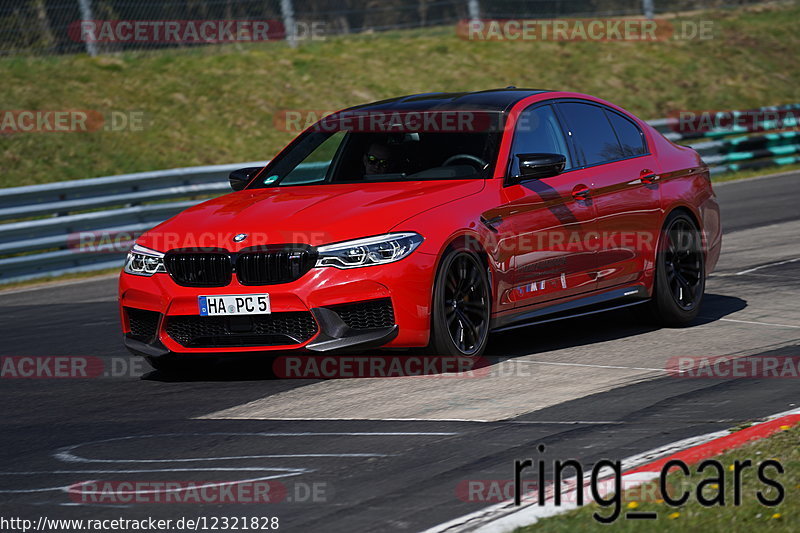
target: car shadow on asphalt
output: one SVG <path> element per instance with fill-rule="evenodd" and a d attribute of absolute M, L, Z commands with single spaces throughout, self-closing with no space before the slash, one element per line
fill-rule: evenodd
<path fill-rule="evenodd" d="M 641 309 L 631 308 L 526 327 L 492 335 L 485 354 L 473 369 L 491 366 L 516 357 L 633 337 L 660 329 L 643 321 Z M 282 357 L 303 358 L 326 357 L 330 355 L 270 352 L 253 354 L 244 357 L 224 358 L 218 362 L 189 368 L 179 373 L 173 372 L 153 371 L 141 377 L 146 380 L 166 382 L 203 381 L 266 381 L 281 380 L 292 381 L 298 386 L 309 385 L 323 379 L 339 379 L 395 377 L 391 375 L 364 376 L 359 374 L 326 376 L 315 375 L 311 377 L 287 376 Z M 710 323 L 747 307 L 747 302 L 741 298 L 717 294 L 706 294 L 698 317 L 688 328 Z M 435 357 L 426 350 L 414 350 L 407 352 L 371 351 L 346 354 L 366 357 Z"/>
<path fill-rule="evenodd" d="M 262 353 L 254 353 L 244 356 L 236 356 L 222 357 L 217 361 L 204 361 L 194 365 L 187 365 L 179 371 L 154 370 L 143 375 L 141 379 L 150 381 L 173 382 L 206 381 L 210 382 L 219 381 L 265 381 L 281 379 L 273 369 L 274 363 L 281 354 L 274 352 L 266 352 Z M 296 380 L 298 387 L 319 381 L 315 379 Z"/>
<path fill-rule="evenodd" d="M 520 356 L 546 352 L 573 347 L 628 338 L 661 329 L 649 323 L 638 305 L 630 308 L 543 324 L 530 326 L 496 334 L 491 339 L 485 356 L 492 358 L 496 357 L 503 360 Z M 746 307 L 748 303 L 741 298 L 718 294 L 706 293 L 698 317 L 687 327 L 691 328 L 719 320 Z"/>

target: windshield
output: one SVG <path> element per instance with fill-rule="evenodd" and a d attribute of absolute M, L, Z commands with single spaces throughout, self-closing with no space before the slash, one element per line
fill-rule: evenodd
<path fill-rule="evenodd" d="M 461 127 L 462 131 L 451 131 L 459 128 L 432 127 L 433 120 L 419 121 L 425 127 L 413 129 L 393 123 L 385 123 L 383 128 L 375 128 L 374 118 L 370 116 L 372 129 L 390 131 L 367 131 L 352 127 L 353 122 L 343 120 L 341 116 L 324 119 L 290 144 L 266 169 L 251 187 L 263 187 L 387 181 L 467 179 L 489 178 L 494 166 L 501 134 L 485 120 L 481 121 L 481 131 Z"/>

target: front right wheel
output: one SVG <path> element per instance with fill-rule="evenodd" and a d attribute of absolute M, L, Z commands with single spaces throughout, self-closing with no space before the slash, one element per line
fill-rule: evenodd
<path fill-rule="evenodd" d="M 475 253 L 467 250 L 451 250 L 446 254 L 438 271 L 434 288 L 432 318 L 431 346 L 438 354 L 456 356 L 477 356 L 483 352 L 488 341 L 491 300 L 488 273 L 481 260 Z"/>
<path fill-rule="evenodd" d="M 670 327 L 680 327 L 688 325 L 698 315 L 705 288 L 705 259 L 699 230 L 693 220 L 684 212 L 672 212 L 665 223 L 656 258 L 656 275 L 654 293 L 649 305 L 650 314 L 659 325 Z"/>

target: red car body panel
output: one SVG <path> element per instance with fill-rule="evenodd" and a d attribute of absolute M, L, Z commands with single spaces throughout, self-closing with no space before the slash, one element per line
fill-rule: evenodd
<path fill-rule="evenodd" d="M 228 194 L 190 208 L 145 233 L 137 242 L 143 246 L 161 251 L 178 248 L 222 246 L 232 252 L 254 245 L 289 242 L 318 245 L 384 233 L 412 214 L 425 211 L 479 192 L 484 186 L 483 180 L 462 180 L 458 181 L 373 183 L 367 188 L 344 184 L 278 188 L 250 189 Z M 230 238 L 248 228 L 249 237 L 246 242 L 235 243 Z M 320 224 L 321 219 L 325 221 L 324 228 Z"/>
<path fill-rule="evenodd" d="M 190 208 L 143 235 L 136 243 L 163 252 L 176 248 L 217 247 L 233 252 L 258 244 L 301 243 L 314 246 L 392 232 L 415 231 L 426 239 L 411 255 L 395 263 L 353 269 L 313 268 L 296 281 L 262 287 L 240 284 L 234 276 L 228 286 L 201 288 L 178 285 L 167 273 L 144 277 L 121 273 L 119 288 L 124 333 L 132 331 L 124 308 L 151 310 L 165 317 L 197 315 L 197 295 L 269 293 L 273 312 L 299 311 L 390 297 L 398 332 L 384 347 L 416 347 L 428 345 L 433 288 L 437 267 L 448 247 L 466 239 L 481 243 L 491 278 L 493 317 L 511 316 L 523 309 L 539 309 L 617 287 L 636 286 L 652 294 L 656 251 L 665 217 L 676 208 L 689 211 L 701 229 L 706 255 L 706 270 L 710 273 L 718 260 L 721 243 L 719 212 L 706 166 L 695 151 L 671 143 L 649 125 L 614 104 L 586 95 L 567 92 L 545 92 L 522 98 L 510 107 L 492 179 L 318 185 L 251 189 L 231 193 Z M 513 134 L 519 114 L 533 103 L 562 99 L 577 99 L 602 104 L 627 116 L 643 130 L 649 154 L 611 163 L 569 171 L 545 180 L 513 185 L 505 184 Z M 315 337 L 299 344 L 223 348 L 186 348 L 166 333 L 162 318 L 156 338 L 172 353 L 217 353 L 304 349 Z M 606 235 L 629 232 L 635 236 L 633 241 L 607 243 Z M 230 237 L 244 231 L 252 237 L 245 243 L 234 243 Z M 588 203 L 575 194 L 580 189 L 588 189 L 592 197 Z M 550 246 L 572 240 L 574 247 Z"/>

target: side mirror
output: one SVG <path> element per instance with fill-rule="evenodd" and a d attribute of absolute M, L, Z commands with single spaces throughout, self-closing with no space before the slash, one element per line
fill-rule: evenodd
<path fill-rule="evenodd" d="M 249 167 L 236 170 L 230 173 L 229 178 L 230 187 L 235 191 L 243 190 L 257 172 L 261 170 L 264 167 Z"/>
<path fill-rule="evenodd" d="M 527 179 L 538 179 L 545 178 L 557 175 L 563 171 L 566 164 L 566 158 L 563 154 L 543 153 L 530 153 L 526 154 L 516 154 L 519 161 L 520 176 L 509 176 L 509 184 L 516 184 Z"/>

